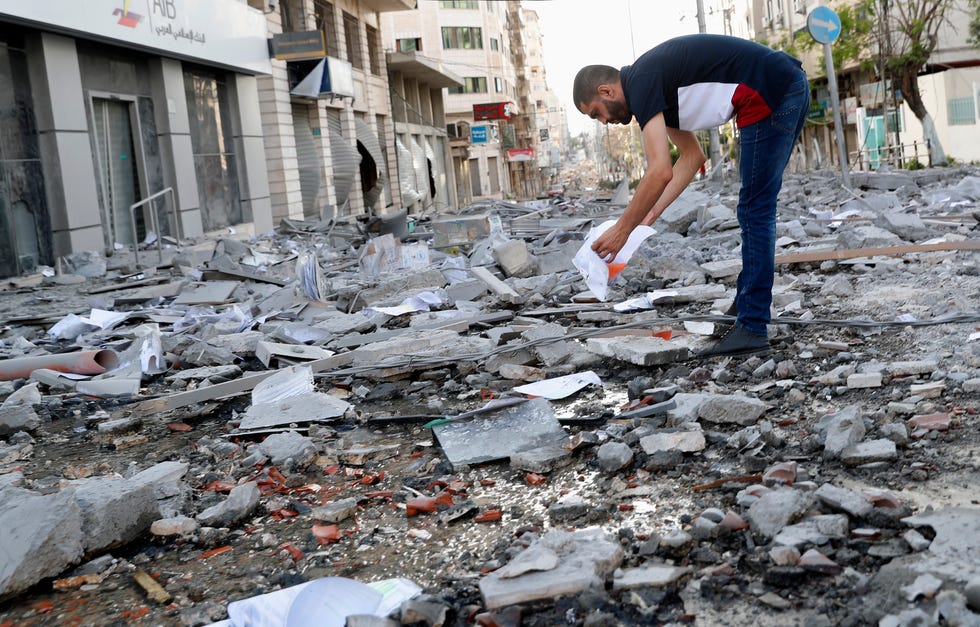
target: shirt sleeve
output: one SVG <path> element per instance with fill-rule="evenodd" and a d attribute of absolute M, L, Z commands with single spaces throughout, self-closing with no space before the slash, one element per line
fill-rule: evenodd
<path fill-rule="evenodd" d="M 634 76 L 635 83 L 628 96 L 630 106 L 641 129 L 654 117 L 668 108 L 664 92 L 664 84 L 662 75 L 658 72 L 652 72 L 642 76 Z"/>

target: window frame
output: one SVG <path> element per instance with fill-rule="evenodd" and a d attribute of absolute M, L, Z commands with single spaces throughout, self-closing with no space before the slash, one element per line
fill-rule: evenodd
<path fill-rule="evenodd" d="M 977 121 L 976 101 L 973 95 L 969 96 L 956 98 L 948 98 L 946 102 L 947 106 L 947 121 L 950 126 L 963 126 L 976 125 Z M 967 112 L 970 116 L 967 120 Z"/>
<path fill-rule="evenodd" d="M 470 26 L 441 26 L 441 32 L 443 49 L 464 50 L 484 50 L 482 34 L 482 27 Z M 464 37 L 466 41 L 464 46 Z"/>
<path fill-rule="evenodd" d="M 360 29 L 360 20 L 355 16 L 346 11 L 342 11 L 342 18 L 344 26 L 345 40 L 347 56 L 347 61 L 350 62 L 353 68 L 363 71 L 364 67 L 361 44 Z"/>

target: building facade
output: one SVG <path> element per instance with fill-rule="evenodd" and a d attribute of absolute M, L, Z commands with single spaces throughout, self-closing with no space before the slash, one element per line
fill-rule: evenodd
<path fill-rule="evenodd" d="M 109 251 L 144 239 L 156 228 L 160 235 L 192 236 L 234 224 L 253 223 L 259 231 L 272 226 L 256 77 L 270 72 L 263 13 L 239 0 L 154 0 L 132 1 L 112 0 L 27 2 L 0 0 L 0 134 L 0 275 L 19 274 L 71 252 L 87 250 Z M 132 205 L 158 194 L 157 200 L 131 210 Z"/>
<path fill-rule="evenodd" d="M 555 92 L 549 88 L 544 59 L 544 39 L 537 13 L 525 7 L 522 12 L 527 53 L 527 73 L 529 82 L 531 106 L 533 109 L 538 135 L 535 142 L 535 148 L 538 156 L 537 163 L 543 187 L 558 182 L 557 177 L 566 150 L 568 133 L 564 108 Z"/>
<path fill-rule="evenodd" d="M 445 91 L 445 121 L 451 152 L 452 171 L 456 182 L 455 206 L 464 206 L 476 199 L 499 199 L 514 193 L 509 159 L 521 157 L 509 151 L 519 148 L 513 124 L 505 118 L 474 119 L 473 105 L 506 102 L 508 116 L 519 115 L 517 92 L 518 77 L 512 58 L 512 33 L 508 31 L 508 13 L 510 2 L 487 2 L 483 0 L 434 0 L 419 3 L 416 10 L 382 15 L 382 22 L 386 48 L 398 52 L 415 54 L 417 58 L 441 64 L 450 73 L 462 78 L 462 85 L 449 87 Z"/>
<path fill-rule="evenodd" d="M 278 8 L 265 16 L 270 37 L 290 41 L 310 35 L 322 37 L 324 51 L 281 55 L 271 62 L 271 75 L 259 78 L 259 102 L 263 126 L 273 219 L 322 219 L 351 214 L 382 214 L 399 209 L 397 190 L 391 183 L 397 172 L 395 139 L 387 65 L 380 33 L 380 15 L 385 12 L 411 9 L 415 2 L 408 0 L 279 0 Z"/>

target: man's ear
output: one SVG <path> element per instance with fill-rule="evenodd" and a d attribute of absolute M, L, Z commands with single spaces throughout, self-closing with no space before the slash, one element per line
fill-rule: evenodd
<path fill-rule="evenodd" d="M 612 99 L 615 95 L 615 89 L 613 85 L 609 84 L 600 84 L 597 88 L 597 93 L 602 97 L 608 99 Z"/>

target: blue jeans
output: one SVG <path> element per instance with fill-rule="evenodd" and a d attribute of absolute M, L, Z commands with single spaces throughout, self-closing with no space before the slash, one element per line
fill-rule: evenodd
<path fill-rule="evenodd" d="M 768 117 L 756 123 L 740 129 L 741 160 L 740 165 L 741 186 L 737 211 L 742 241 L 742 269 L 738 277 L 735 304 L 737 311 L 736 326 L 754 334 L 765 335 L 770 317 L 774 273 L 777 197 L 782 184 L 782 176 L 803 126 L 810 102 L 809 83 L 801 70 L 798 78 L 791 83 L 780 103 Z"/>

